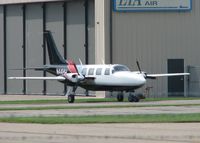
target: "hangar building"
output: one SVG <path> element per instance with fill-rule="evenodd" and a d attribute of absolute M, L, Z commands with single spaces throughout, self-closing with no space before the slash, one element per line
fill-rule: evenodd
<path fill-rule="evenodd" d="M 140 63 L 142 70 L 153 73 L 190 72 L 191 77 L 165 78 L 160 78 L 156 80 L 149 80 L 147 84 L 141 91 L 149 94 L 153 97 L 182 96 L 198 96 L 200 89 L 199 81 L 200 67 L 199 47 L 200 43 L 200 0 L 172 0 L 171 4 L 163 0 L 1 0 L 0 5 L 0 94 L 62 94 L 66 91 L 66 87 L 55 81 L 13 81 L 7 80 L 7 76 L 50 76 L 44 72 L 16 70 L 9 70 L 15 68 L 21 68 L 41 66 L 49 62 L 44 46 L 43 33 L 46 30 L 51 30 L 59 50 L 66 59 L 72 59 L 78 64 L 80 58 L 85 64 L 95 64 L 105 62 L 106 64 L 115 63 L 127 65 L 131 70 L 138 70 L 136 64 L 136 58 Z"/>

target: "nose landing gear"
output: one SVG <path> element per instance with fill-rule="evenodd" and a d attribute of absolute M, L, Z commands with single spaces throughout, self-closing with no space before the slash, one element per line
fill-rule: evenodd
<path fill-rule="evenodd" d="M 64 95 L 67 97 L 68 103 L 74 103 L 75 99 L 75 92 L 77 88 L 77 86 L 73 86 L 75 87 L 68 87 L 67 93 Z"/>

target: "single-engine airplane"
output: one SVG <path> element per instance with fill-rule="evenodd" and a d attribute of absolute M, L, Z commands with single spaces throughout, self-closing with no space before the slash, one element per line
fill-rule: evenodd
<path fill-rule="evenodd" d="M 80 60 L 80 65 L 76 65 L 72 60 L 65 61 L 58 51 L 51 33 L 49 30 L 44 33 L 44 37 L 46 42 L 46 46 L 48 50 L 50 65 L 45 65 L 42 67 L 30 68 L 26 68 L 23 70 L 28 70 L 32 69 L 33 70 L 46 71 L 56 76 L 54 77 L 10 77 L 7 79 L 26 80 L 57 80 L 62 83 L 66 83 L 69 88 L 68 89 L 65 95 L 67 98 L 69 103 L 73 103 L 75 100 L 75 91 L 79 86 L 87 90 L 98 91 L 119 91 L 117 98 L 118 101 L 123 101 L 124 97 L 123 92 L 129 92 L 128 101 L 131 102 L 139 102 L 141 94 L 135 94 L 135 90 L 141 87 L 146 84 L 146 79 L 154 79 L 158 77 L 171 76 L 178 76 L 189 75 L 189 73 L 181 73 L 159 74 L 148 74 L 142 71 L 139 64 L 137 60 L 138 71 L 130 71 L 128 67 L 124 65 L 117 64 L 113 64 L 107 65 L 106 64 L 100 65 L 83 65 Z"/>

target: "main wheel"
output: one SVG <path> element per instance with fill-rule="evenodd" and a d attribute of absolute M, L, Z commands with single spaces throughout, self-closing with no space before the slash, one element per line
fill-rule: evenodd
<path fill-rule="evenodd" d="M 119 102 L 123 102 L 124 98 L 123 93 L 119 93 L 117 96 L 118 103 Z"/>
<path fill-rule="evenodd" d="M 128 99 L 129 102 L 139 102 L 139 98 L 136 96 L 132 94 L 129 94 Z"/>
<path fill-rule="evenodd" d="M 75 97 L 75 96 L 71 94 L 69 95 L 68 96 L 68 103 L 74 103 Z"/>

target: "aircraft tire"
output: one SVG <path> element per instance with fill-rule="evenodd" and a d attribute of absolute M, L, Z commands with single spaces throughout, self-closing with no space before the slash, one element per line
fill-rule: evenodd
<path fill-rule="evenodd" d="M 69 95 L 68 96 L 68 103 L 74 103 L 75 99 L 75 96 L 71 94 Z"/>
<path fill-rule="evenodd" d="M 132 94 L 131 93 L 128 97 L 128 101 L 131 102 L 139 102 L 139 98 L 136 96 Z"/>
<path fill-rule="evenodd" d="M 123 102 L 124 98 L 123 94 L 119 93 L 117 96 L 117 101 L 119 102 Z"/>

